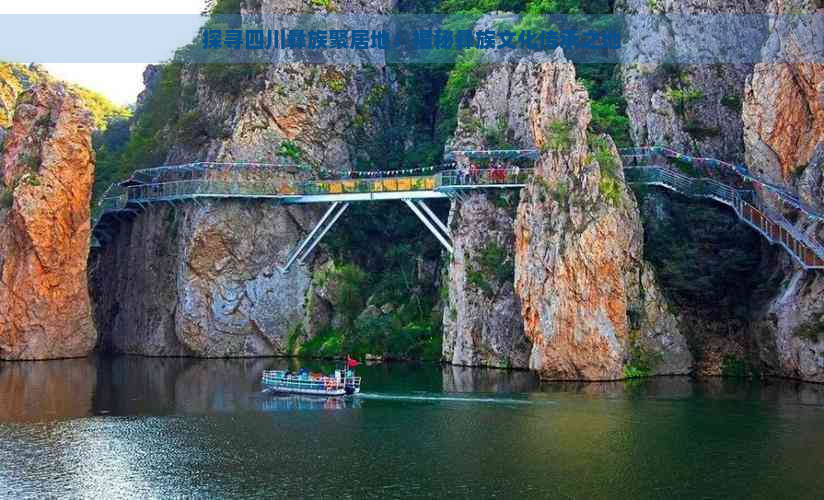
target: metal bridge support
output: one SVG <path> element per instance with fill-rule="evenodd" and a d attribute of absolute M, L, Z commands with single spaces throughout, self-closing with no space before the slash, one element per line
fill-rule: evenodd
<path fill-rule="evenodd" d="M 305 260 L 324 236 L 329 231 L 349 205 L 349 202 L 334 202 L 324 214 L 309 234 L 290 252 L 285 265 L 279 268 L 280 272 L 285 274 L 296 260 L 302 265 Z"/>
<path fill-rule="evenodd" d="M 447 250 L 450 254 L 454 252 L 450 235 L 446 226 L 441 221 L 429 208 L 422 200 L 417 200 L 413 201 L 408 199 L 403 200 L 412 211 L 426 226 Z"/>

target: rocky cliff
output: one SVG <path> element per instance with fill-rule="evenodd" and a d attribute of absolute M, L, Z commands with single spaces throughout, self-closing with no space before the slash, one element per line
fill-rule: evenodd
<path fill-rule="evenodd" d="M 822 313 L 820 273 L 799 270 L 784 252 L 766 246 L 755 233 L 735 222 L 734 216 L 721 207 L 681 200 L 652 190 L 643 195 L 643 210 L 647 233 L 646 246 L 664 286 L 664 291 L 674 304 L 695 357 L 697 374 L 746 374 L 750 371 L 822 381 Z M 821 170 L 817 168 L 824 154 L 822 123 L 821 65 L 766 62 L 753 65 L 667 65 L 631 64 L 624 66 L 624 90 L 635 144 L 666 143 L 686 152 L 745 162 L 750 170 L 797 193 L 808 204 L 821 211 Z M 647 2 L 628 0 L 618 4 L 617 10 L 633 13 L 760 13 L 795 14 L 814 11 L 817 2 L 803 0 L 778 0 L 741 3 Z M 792 22 L 773 20 L 760 57 L 765 61 L 796 60 L 822 53 L 820 19 L 800 18 Z M 690 27 L 674 24 L 663 17 L 658 23 L 641 19 L 630 26 L 630 55 L 662 55 L 676 46 L 675 38 L 689 36 Z M 821 227 L 799 221 L 799 230 L 821 235 Z M 786 207 L 775 206 L 793 221 L 798 216 Z"/>
<path fill-rule="evenodd" d="M 637 191 L 644 229 L 644 253 L 656 272 L 662 292 L 667 298 L 678 318 L 694 359 L 693 372 L 699 375 L 745 375 L 759 364 L 753 353 L 754 344 L 750 332 L 754 318 L 765 305 L 781 278 L 770 269 L 780 252 L 762 245 L 762 236 L 740 221 L 736 214 L 715 202 L 687 198 L 653 187 Z"/>
<path fill-rule="evenodd" d="M 41 71 L 39 67 L 34 65 L 30 66 L 0 62 L 0 129 L 9 128 L 12 124 L 17 97 L 23 91 L 29 88 L 41 80 L 46 79 L 46 75 Z"/>
<path fill-rule="evenodd" d="M 104 250 L 94 259 L 93 286 L 96 297 L 96 315 L 104 335 L 103 347 L 110 351 L 150 355 L 194 355 L 204 357 L 286 355 L 289 328 L 303 321 L 305 296 L 310 284 L 310 271 L 298 266 L 285 275 L 276 268 L 283 263 L 290 248 L 311 222 L 309 214 L 303 210 L 276 206 L 263 202 L 214 201 L 201 204 L 186 204 L 177 208 L 153 207 L 127 224 L 122 224 Z"/>
<path fill-rule="evenodd" d="M 448 299 L 444 309 L 443 326 L 443 356 L 446 361 L 458 365 L 527 368 L 531 345 L 528 338 L 524 336 L 519 301 L 514 289 L 514 214 L 518 201 L 517 193 L 483 194 L 479 193 L 453 203 L 450 218 L 450 227 L 455 250 L 448 268 Z"/>
<path fill-rule="evenodd" d="M 824 84 L 824 65 L 804 63 L 762 63 L 756 65 L 753 74 L 747 82 L 743 109 L 744 135 L 747 163 L 752 170 L 798 194 L 800 198 L 819 213 L 824 213 Z M 778 375 L 824 382 L 824 277 L 820 271 L 802 271 L 784 255 L 776 270 L 785 276 L 777 291 L 757 319 L 752 335 L 758 344 L 758 354 L 767 371 Z M 773 23 L 769 39 L 761 53 L 765 61 L 795 60 L 824 53 L 824 42 L 819 35 L 824 28 L 820 3 L 817 18 L 804 18 L 789 32 L 785 24 Z M 769 12 L 778 14 L 815 12 L 816 2 L 808 1 L 772 0 L 767 7 Z M 818 241 L 824 241 L 824 223 L 812 224 L 799 217 L 798 229 L 817 236 Z M 776 208 L 795 220 L 793 211 L 776 203 Z"/>
<path fill-rule="evenodd" d="M 386 76 L 381 68 L 358 66 L 342 66 L 281 63 L 260 68 L 253 80 L 246 83 L 247 88 L 237 94 L 210 79 L 210 73 L 195 66 L 182 68 L 180 79 L 181 94 L 189 93 L 196 106 L 179 99 L 179 118 L 173 133 L 178 137 L 171 146 L 166 160 L 172 164 L 184 163 L 193 159 L 227 161 L 282 162 L 285 158 L 317 167 L 323 166 L 334 170 L 350 168 L 358 154 L 354 147 L 355 119 L 363 112 L 370 95 L 379 97 L 386 92 Z"/>
<path fill-rule="evenodd" d="M 313 264 L 292 267 L 288 274 L 281 274 L 276 266 L 285 264 L 287 253 L 310 231 L 319 217 L 318 207 L 286 207 L 262 201 L 216 201 L 203 204 L 185 202 L 173 208 L 152 206 L 132 220 L 120 223 L 113 241 L 93 257 L 95 272 L 93 282 L 97 318 L 103 333 L 103 346 L 113 351 L 153 355 L 244 356 L 289 354 L 288 335 L 306 321 L 305 331 L 317 332 L 317 318 L 306 318 L 312 281 Z M 297 178 L 328 169 L 349 169 L 358 155 L 352 139 L 364 116 L 386 90 L 384 67 L 342 66 L 284 63 L 271 65 L 175 65 L 149 69 L 145 75 L 147 90 L 141 97 L 136 123 L 149 123 L 163 111 L 168 111 L 151 135 L 157 151 L 166 151 L 162 159 L 145 156 L 158 164 L 178 164 L 193 161 L 245 161 L 304 164 L 307 170 L 284 169 L 283 178 Z M 309 1 L 279 2 L 241 2 L 243 17 L 311 12 L 322 8 Z M 329 5 L 344 12 L 383 12 L 389 3 Z"/>
<path fill-rule="evenodd" d="M 743 157 L 741 106 L 745 79 L 752 73 L 753 64 L 679 64 L 659 63 L 669 54 L 678 53 L 679 48 L 710 47 L 723 54 L 723 37 L 710 32 L 695 33 L 695 27 L 678 21 L 677 14 L 752 14 L 765 12 L 764 0 L 742 2 L 734 0 L 692 1 L 676 1 L 618 0 L 615 9 L 618 13 L 635 14 L 628 26 L 628 39 L 624 56 L 627 62 L 622 68 L 624 91 L 633 142 L 639 145 L 667 145 L 683 152 L 740 161 Z M 753 18 L 753 31 L 758 29 L 758 18 Z M 677 17 L 667 17 L 662 14 L 675 14 Z"/>
<path fill-rule="evenodd" d="M 591 134 L 588 94 L 576 81 L 573 66 L 558 56 L 550 65 L 528 60 L 495 66 L 474 74 L 482 81 L 460 107 L 449 149 L 516 146 L 541 148 L 536 177 L 519 200 L 508 194 L 473 195 L 451 204 L 450 223 L 455 249 L 445 282 L 443 359 L 456 364 L 531 368 L 552 379 L 608 379 L 669 373 L 738 374 L 753 369 L 812 380 L 822 380 L 822 283 L 817 273 L 802 273 L 722 209 L 645 189 L 637 199 L 628 189 L 611 139 Z M 161 355 L 242 356 L 294 353 L 294 343 L 354 322 L 414 336 L 421 326 L 392 312 L 397 301 L 360 297 L 345 315 L 336 310 L 329 283 L 319 285 L 322 272 L 314 263 L 281 276 L 274 267 L 318 218 L 313 210 L 226 201 L 152 208 L 117 226 L 111 243 L 93 258 L 96 311 L 106 347 L 114 351 Z M 405 151 L 426 126 L 407 134 L 390 131 L 387 101 L 404 90 L 400 84 L 404 71 L 380 66 L 329 66 L 288 63 L 271 66 L 174 65 L 147 71 L 147 89 L 140 104 L 146 115 L 161 102 L 171 115 L 148 135 L 161 153 L 151 164 L 209 160 L 291 161 L 310 165 L 309 172 L 372 164 L 379 151 Z M 822 76 L 816 64 L 710 65 L 632 64 L 623 69 L 624 95 L 635 144 L 663 143 L 688 152 L 748 163 L 753 170 L 797 191 L 809 205 L 821 205 Z M 623 0 L 616 8 L 621 12 L 750 13 L 811 7 L 805 0 L 729 2 Z M 285 3 L 241 1 L 244 16 L 317 11 L 388 12 L 394 3 L 289 1 Z M 674 48 L 676 39 L 693 36 L 684 27 L 665 20 L 661 23 L 629 25 L 631 53 L 660 55 Z M 765 49 L 771 57 L 806 46 L 818 51 L 817 26 L 808 27 L 809 41 L 772 39 Z M 396 214 L 350 241 L 393 240 L 387 227 L 400 224 Z M 380 261 L 370 247 L 357 261 L 365 267 Z M 370 279 L 353 272 L 362 293 Z M 340 348 L 339 337 L 315 339 Z M 368 230 L 342 221 L 351 234 Z M 413 296 L 425 289 L 406 285 Z M 394 109 L 395 117 L 413 110 Z"/>
<path fill-rule="evenodd" d="M 533 89 L 528 104 L 529 128 L 541 153 L 533 182 L 523 190 L 516 221 L 516 291 L 521 300 L 525 334 L 534 342 L 529 365 L 547 379 L 615 379 L 641 374 L 664 373 L 688 373 L 692 359 L 676 321 L 658 290 L 653 273 L 643 258 L 643 231 L 633 195 L 626 186 L 617 152 L 608 137 L 587 137 L 590 113 L 587 91 L 576 81 L 574 67 L 557 54 L 557 63 L 532 66 L 525 72 L 527 85 Z"/>
<path fill-rule="evenodd" d="M 38 84 L 57 84 L 62 85 L 83 100 L 84 107 L 92 113 L 94 129 L 105 129 L 110 119 L 117 117 L 126 117 L 131 113 L 127 108 L 113 104 L 105 97 L 93 91 L 75 84 L 59 81 L 51 75 L 39 64 L 25 65 L 0 61 L 0 131 L 11 126 L 17 97 L 22 92 Z"/>
<path fill-rule="evenodd" d="M 643 231 L 633 194 L 625 186 L 619 159 L 609 138 L 587 136 L 590 115 L 588 93 L 575 81 L 575 69 L 557 53 L 553 63 L 543 64 L 530 58 L 489 68 L 482 83 L 462 105 L 458 115 L 458 127 L 449 149 L 540 148 L 542 152 L 534 183 L 523 190 L 515 221 L 511 199 L 497 194 L 476 195 L 454 203 L 449 218 L 456 250 L 449 267 L 449 303 L 444 312 L 444 358 L 452 363 L 528 367 L 551 379 L 613 379 L 659 373 L 687 373 L 691 368 L 692 356 L 664 297 L 659 293 L 654 274 L 643 258 Z M 501 279 L 511 258 L 515 263 L 514 291 L 507 278 Z M 500 262 L 483 267 L 492 255 Z"/>
<path fill-rule="evenodd" d="M 86 276 L 90 231 L 89 208 L 94 172 L 94 157 L 91 143 L 92 119 L 79 98 L 60 84 L 47 83 L 19 95 L 12 125 L 3 144 L 0 186 L 0 359 L 45 359 L 84 356 L 94 347 L 97 338 L 92 318 Z"/>
<path fill-rule="evenodd" d="M 523 333 L 520 301 L 514 290 L 514 228 L 515 210 L 519 202 L 519 193 L 512 190 L 473 193 L 465 199 L 452 201 L 449 224 L 455 251 L 449 264 L 447 280 L 448 298 L 443 317 L 443 359 L 457 365 L 527 368 L 531 342 Z M 458 124 L 454 136 L 447 146 L 448 150 L 496 149 L 504 146 L 529 148 L 534 146 L 526 114 L 530 88 L 523 81 L 528 65 L 505 64 L 492 70 L 470 98 L 463 102 L 458 114 Z"/>
<path fill-rule="evenodd" d="M 818 190 L 815 168 L 806 170 L 824 137 L 824 87 L 824 65 L 808 63 L 765 62 L 755 65 L 753 73 L 746 83 L 742 115 L 747 162 L 751 169 L 775 182 L 786 184 L 797 191 L 808 203 L 821 204 L 824 199 Z M 771 0 L 767 6 L 767 12 L 783 16 L 802 13 L 817 13 L 816 17 L 779 17 L 771 21 L 769 37 L 761 51 L 763 61 L 787 61 L 812 60 L 820 57 L 824 50 L 824 42 L 819 35 L 824 27 L 824 22 L 821 18 L 824 8 L 817 8 L 814 0 Z"/>

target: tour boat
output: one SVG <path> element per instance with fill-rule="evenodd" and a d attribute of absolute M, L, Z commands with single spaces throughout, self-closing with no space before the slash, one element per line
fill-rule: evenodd
<path fill-rule="evenodd" d="M 330 375 L 319 373 L 313 373 L 303 368 L 297 373 L 281 370 L 267 370 L 263 372 L 262 381 L 265 388 L 271 392 L 328 396 L 340 396 L 360 393 L 361 377 L 355 376 L 353 369 L 359 362 L 347 358 L 346 368 L 335 370 L 334 374 Z"/>

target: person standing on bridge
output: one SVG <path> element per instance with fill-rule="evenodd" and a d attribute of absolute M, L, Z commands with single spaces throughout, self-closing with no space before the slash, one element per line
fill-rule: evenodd
<path fill-rule="evenodd" d="M 496 160 L 491 164 L 491 168 L 489 172 L 489 179 L 494 183 L 500 182 L 500 177 L 502 170 L 502 166 L 500 161 Z"/>
<path fill-rule="evenodd" d="M 469 182 L 472 183 L 477 183 L 477 178 L 479 173 L 479 169 L 477 165 L 473 163 L 470 164 L 469 173 Z"/>
<path fill-rule="evenodd" d="M 467 156 L 462 152 L 457 152 L 455 155 L 455 160 L 458 179 L 458 184 L 464 184 L 466 181 L 466 177 L 468 173 L 468 168 L 469 160 Z"/>

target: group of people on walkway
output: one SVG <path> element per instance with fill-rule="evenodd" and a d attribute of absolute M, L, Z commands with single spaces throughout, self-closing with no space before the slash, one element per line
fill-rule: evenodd
<path fill-rule="evenodd" d="M 509 162 L 502 163 L 500 160 L 494 160 L 487 169 L 484 170 L 484 179 L 481 179 L 482 172 L 478 165 L 471 162 L 469 158 L 463 153 L 458 152 L 455 156 L 455 160 L 457 175 L 457 180 L 459 184 L 502 183 L 506 182 L 509 175 L 511 175 L 517 180 L 521 168 Z"/>

